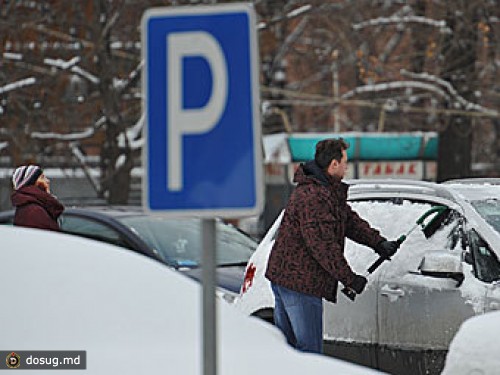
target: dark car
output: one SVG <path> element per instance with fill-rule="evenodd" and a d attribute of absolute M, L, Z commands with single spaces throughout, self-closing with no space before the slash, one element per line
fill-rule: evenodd
<path fill-rule="evenodd" d="M 158 216 L 145 213 L 138 207 L 93 207 L 91 208 L 67 208 L 61 217 L 60 222 L 63 232 L 109 243 L 137 252 L 161 262 L 197 280 L 201 280 L 201 258 L 202 254 L 201 233 L 201 220 L 193 218 L 168 219 Z M 231 302 L 240 289 L 246 264 L 258 245 L 256 241 L 233 226 L 217 220 L 216 224 L 217 236 L 217 250 L 216 261 L 218 290 L 225 299 Z M 12 224 L 15 210 L 0 212 L 0 224 Z"/>

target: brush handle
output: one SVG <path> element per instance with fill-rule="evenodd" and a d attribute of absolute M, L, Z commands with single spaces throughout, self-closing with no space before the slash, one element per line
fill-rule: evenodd
<path fill-rule="evenodd" d="M 389 261 L 392 259 L 385 257 L 379 257 L 368 269 L 368 273 L 370 274 L 374 272 L 383 262 L 387 260 Z M 401 235 L 397 240 L 396 242 L 398 243 L 398 247 L 407 239 L 406 235 Z"/>
<path fill-rule="evenodd" d="M 380 257 L 368 268 L 368 273 L 370 274 L 374 272 L 385 260 L 390 260 L 390 258 Z"/>
<path fill-rule="evenodd" d="M 367 272 L 370 274 L 374 272 L 383 262 L 387 260 L 392 260 L 389 258 L 384 257 L 380 257 L 368 268 Z M 341 290 L 343 294 L 345 294 L 350 300 L 354 301 L 356 297 L 356 293 L 353 289 L 346 287 L 345 287 Z M 399 244 L 397 245 L 399 246 L 406 240 L 407 236 L 406 235 L 402 235 L 395 241 Z"/>

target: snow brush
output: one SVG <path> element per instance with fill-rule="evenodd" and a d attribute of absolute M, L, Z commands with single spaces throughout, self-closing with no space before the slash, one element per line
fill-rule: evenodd
<path fill-rule="evenodd" d="M 401 235 L 397 240 L 398 248 L 416 228 L 421 227 L 425 237 L 429 238 L 440 228 L 442 224 L 448 217 L 451 211 L 451 209 L 445 206 L 438 205 L 433 207 L 420 216 L 413 227 L 405 234 Z M 371 274 L 386 260 L 391 261 L 389 257 L 380 256 L 368 269 L 366 274 L 362 276 L 366 277 Z M 344 287 L 342 291 L 348 298 L 354 301 L 356 297 L 356 292 L 352 289 L 348 287 Z M 434 213 L 436 215 L 426 224 L 423 222 Z"/>

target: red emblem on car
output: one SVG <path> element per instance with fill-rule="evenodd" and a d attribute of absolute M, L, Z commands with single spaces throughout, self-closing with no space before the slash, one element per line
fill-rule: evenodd
<path fill-rule="evenodd" d="M 245 275 L 245 276 L 242 289 L 242 293 L 244 293 L 252 286 L 253 280 L 255 275 L 256 267 L 252 262 L 247 268 Z"/>

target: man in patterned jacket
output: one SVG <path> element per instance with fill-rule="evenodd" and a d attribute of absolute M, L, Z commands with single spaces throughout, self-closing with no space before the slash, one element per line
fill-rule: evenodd
<path fill-rule="evenodd" d="M 367 282 L 366 278 L 353 272 L 344 256 L 344 247 L 345 237 L 372 248 L 380 255 L 389 258 L 398 250 L 397 241 L 388 241 L 353 211 L 347 203 L 348 185 L 342 182 L 347 166 L 347 143 L 341 139 L 328 139 L 318 142 L 314 160 L 300 166 L 294 177 L 297 186 L 290 198 L 274 245 L 271 251 L 265 276 L 270 280 L 275 299 L 274 321 L 276 325 L 285 335 L 289 344 L 302 351 L 317 353 L 322 353 L 323 309 L 322 297 L 335 303 L 338 282 L 360 294 L 363 290 Z"/>

